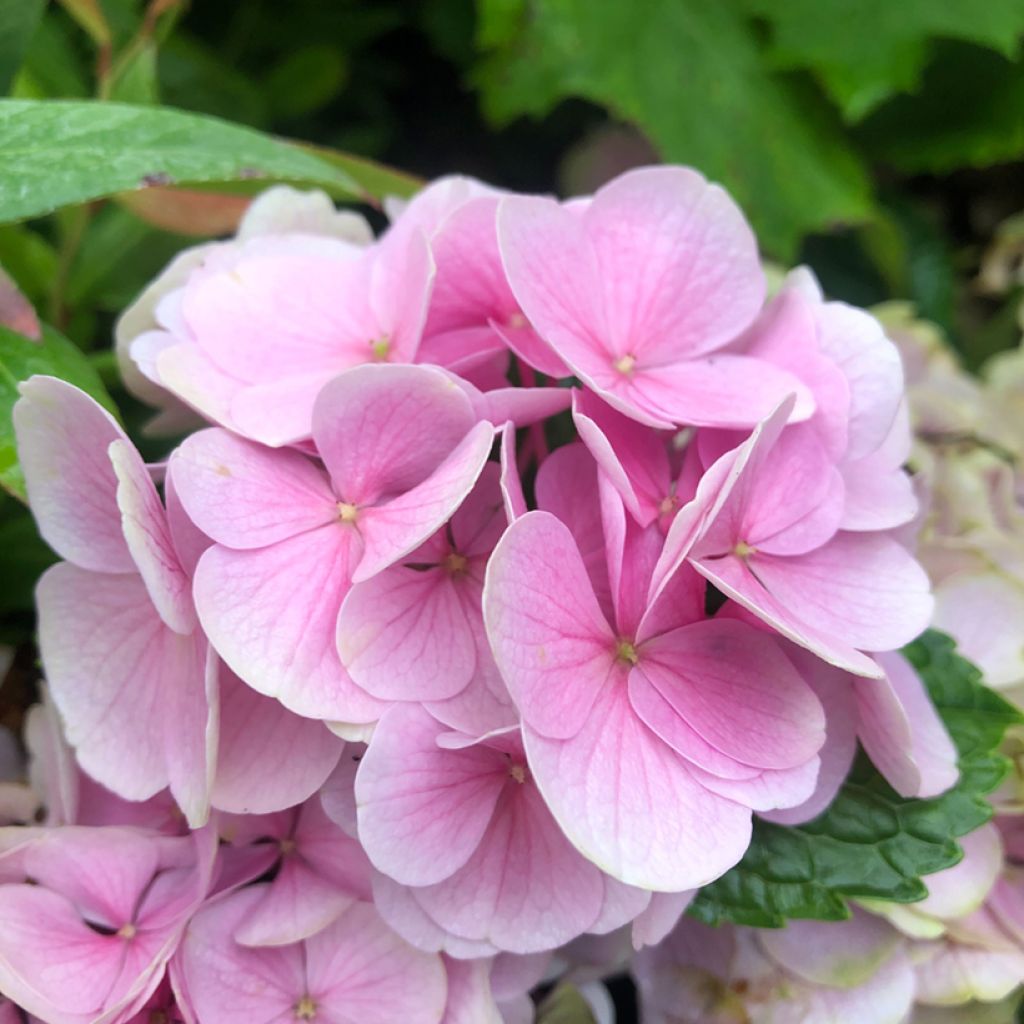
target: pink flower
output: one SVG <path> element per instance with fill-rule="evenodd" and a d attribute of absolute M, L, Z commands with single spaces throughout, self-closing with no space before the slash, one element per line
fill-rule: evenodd
<path fill-rule="evenodd" d="M 273 451 L 217 429 L 194 434 L 173 454 L 171 475 L 189 517 L 217 543 L 203 554 L 196 569 L 194 593 L 200 620 L 215 649 L 244 682 L 304 716 L 363 723 L 375 721 L 385 705 L 354 685 L 343 669 L 336 650 L 335 634 L 339 608 L 352 583 L 367 580 L 414 550 L 456 511 L 481 474 L 492 444 L 493 427 L 476 422 L 468 398 L 439 370 L 423 367 L 362 366 L 346 372 L 322 390 L 313 413 L 313 433 L 324 469 L 295 450 Z"/>
<path fill-rule="evenodd" d="M 112 827 L 94 829 L 69 827 L 55 830 L 25 830 L 21 842 L 0 856 L 0 878 L 20 877 L 0 886 L 0 992 L 47 1024 L 86 1024 L 99 1019 L 115 1024 L 130 1021 L 158 987 L 187 922 L 208 891 L 216 837 L 208 830 L 179 839 Z"/>
<path fill-rule="evenodd" d="M 240 925 L 262 897 L 261 886 L 253 886 L 206 906 L 190 923 L 180 954 L 180 973 L 199 1024 L 273 1024 L 285 1020 L 336 1022 L 340 1024 L 440 1024 L 445 1010 L 447 978 L 440 957 L 414 949 L 385 926 L 371 904 L 354 900 L 327 928 L 299 943 L 277 947 L 250 948 L 239 944 L 233 939 Z"/>
<path fill-rule="evenodd" d="M 563 206 L 542 197 L 510 197 L 503 200 L 498 211 L 499 246 L 512 292 L 535 331 L 587 386 L 629 417 L 656 428 L 680 423 L 744 427 L 763 419 L 789 392 L 800 395 L 796 415 L 803 419 L 814 410 L 810 394 L 795 376 L 758 359 L 722 350 L 752 322 L 762 302 L 765 287 L 753 234 L 728 195 L 688 168 L 657 167 L 628 172 L 601 189 L 586 204 Z"/>
<path fill-rule="evenodd" d="M 548 512 L 529 512 L 510 526 L 491 558 L 484 595 L 485 619 L 495 658 L 523 718 L 524 742 L 531 772 L 557 821 L 579 850 L 615 878 L 644 888 L 673 891 L 695 888 L 719 876 L 741 857 L 750 839 L 750 810 L 800 804 L 813 790 L 825 725 L 820 704 L 772 639 L 741 623 L 704 619 L 702 587 L 687 569 L 654 588 L 651 575 L 662 548 L 660 531 L 629 522 L 619 499 L 607 485 L 600 494 L 610 600 L 599 602 L 586 560 L 569 528 Z"/>
<path fill-rule="evenodd" d="M 586 930 L 607 930 L 635 916 L 648 904 L 647 894 L 618 885 L 581 857 L 560 830 L 532 778 L 517 730 L 501 730 L 477 739 L 449 731 L 422 709 L 404 705 L 391 708 L 382 718 L 356 777 L 359 835 L 374 866 L 383 874 L 374 880 L 375 899 L 386 919 L 412 942 L 426 949 L 444 949 L 456 955 L 482 955 L 500 950 L 527 954 L 553 949 Z"/>

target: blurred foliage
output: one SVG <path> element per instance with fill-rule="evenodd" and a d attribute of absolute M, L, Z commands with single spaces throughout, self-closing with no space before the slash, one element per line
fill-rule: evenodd
<path fill-rule="evenodd" d="M 733 191 L 755 225 L 768 258 L 811 263 L 831 295 L 862 304 L 903 297 L 944 329 L 970 365 L 1020 340 L 1018 262 L 998 280 L 978 274 L 986 251 L 1014 252 L 998 225 L 1024 208 L 1024 2 L 1018 0 L 725 0 L 636 0 L 629 4 L 567 0 L 296 0 L 222 4 L 159 0 L 0 0 L 0 92 L 11 96 L 0 108 L 0 268 L 48 325 L 45 343 L 20 364 L 9 332 L 0 337 L 0 471 L 16 494 L 7 414 L 17 377 L 53 357 L 51 372 L 98 375 L 148 457 L 160 458 L 163 447 L 138 433 L 147 413 L 120 388 L 110 350 L 115 316 L 180 248 L 232 228 L 251 194 L 275 179 L 325 187 L 340 199 L 358 198 L 375 208 L 386 194 L 409 194 L 420 178 L 461 170 L 522 191 L 587 191 L 629 166 L 660 159 L 691 163 Z M 31 637 L 30 593 L 34 577 L 49 557 L 17 497 L 0 498 L 0 643 Z M 0 286 L 0 323 L 20 324 L 11 318 Z"/>

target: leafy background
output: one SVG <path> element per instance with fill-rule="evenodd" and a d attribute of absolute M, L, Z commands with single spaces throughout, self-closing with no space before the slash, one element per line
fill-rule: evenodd
<path fill-rule="evenodd" d="M 337 199 L 363 204 L 378 222 L 381 197 L 412 192 L 418 179 L 461 170 L 518 190 L 582 192 L 636 163 L 661 159 L 692 164 L 727 186 L 749 213 L 769 259 L 811 264 L 832 296 L 867 305 L 899 297 L 939 325 L 970 367 L 1017 342 L 1024 227 L 1006 219 L 1024 209 L 1024 4 L 1019 0 L 542 0 L 253 0 L 235 4 L 148 0 L 0 0 L 0 110 L 0 529 L 0 642 L 17 650 L 0 686 L 0 723 L 17 728 L 36 674 L 31 597 L 35 578 L 52 559 L 24 508 L 9 419 L 19 380 L 41 368 L 73 380 L 115 408 L 146 454 L 157 459 L 168 446 L 139 434 L 145 412 L 119 385 L 111 349 L 114 318 L 180 247 L 230 231 L 250 194 L 276 179 L 325 188 Z M 950 820 L 965 832 L 986 814 L 982 798 L 1002 770 L 992 751 L 1012 715 L 1005 706 L 987 706 L 987 734 L 974 733 L 968 709 L 989 698 L 941 637 L 928 637 L 912 652 L 961 748 L 965 782 L 944 801 L 904 806 L 861 761 L 839 801 L 874 808 L 874 824 L 890 838 L 838 834 L 856 815 L 837 813 L 799 831 L 764 827 L 742 866 L 702 895 L 694 913 L 771 925 L 790 912 L 842 913 L 842 895 L 864 894 L 849 866 L 867 840 L 879 864 L 878 885 L 905 899 L 919 891 L 917 876 L 957 857 Z M 826 891 L 797 875 L 773 878 L 770 866 L 803 858 L 835 881 Z M 997 272 L 978 273 L 994 251 Z"/>

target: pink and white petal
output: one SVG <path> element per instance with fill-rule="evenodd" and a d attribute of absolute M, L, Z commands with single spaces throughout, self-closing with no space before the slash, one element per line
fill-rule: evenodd
<path fill-rule="evenodd" d="M 341 757 L 337 765 L 324 783 L 320 791 L 321 806 L 325 814 L 349 837 L 354 838 L 358 837 L 357 810 L 354 789 L 355 777 L 366 748 L 359 743 L 346 743 Z"/>
<path fill-rule="evenodd" d="M 513 698 L 527 722 L 541 734 L 555 738 L 571 737 L 582 728 L 600 691 L 626 673 L 615 657 L 616 641 L 591 589 L 585 566 L 568 528 L 548 512 L 529 512 L 510 526 L 490 558 L 484 592 L 484 620 L 495 659 Z"/>
<path fill-rule="evenodd" d="M 903 368 L 898 350 L 886 336 L 879 322 L 867 312 L 839 302 L 829 302 L 815 306 L 821 350 L 840 367 L 847 379 L 850 391 L 850 411 L 847 460 L 858 459 L 876 450 L 886 439 L 898 411 L 904 388 Z"/>
<path fill-rule="evenodd" d="M 126 436 L 111 415 L 81 390 L 54 377 L 34 376 L 20 385 L 21 398 L 14 404 L 13 421 L 29 502 L 42 538 L 60 555 L 85 569 L 107 573 L 131 572 L 136 568 L 122 533 L 121 518 L 116 499 L 117 479 L 106 452 L 113 441 L 127 441 Z"/>
<path fill-rule="evenodd" d="M 328 816 L 320 800 L 310 799 L 301 807 L 293 835 L 299 854 L 306 865 L 322 878 L 359 899 L 370 900 L 372 866 L 359 840 L 349 835 Z"/>
<path fill-rule="evenodd" d="M 331 924 L 355 899 L 354 895 L 321 876 L 295 854 L 284 854 L 277 876 L 266 887 L 261 887 L 261 897 L 238 922 L 233 934 L 234 940 L 244 946 L 258 947 L 291 945 L 318 933 Z"/>
<path fill-rule="evenodd" d="M 887 530 L 911 522 L 917 514 L 919 505 L 910 476 L 900 467 L 893 468 L 882 465 L 874 454 L 845 464 L 841 468 L 845 486 L 846 499 L 841 526 L 843 530 L 858 531 Z"/>
<path fill-rule="evenodd" d="M 362 583 L 417 548 L 437 529 L 456 512 L 469 495 L 486 464 L 494 438 L 494 428 L 487 423 L 477 423 L 462 440 L 453 452 L 423 481 L 388 503 L 359 511 L 358 524 L 366 549 L 352 575 L 352 583 Z"/>
<path fill-rule="evenodd" d="M 917 1022 L 917 1011 L 914 1006 L 915 997 L 919 996 L 915 971 L 908 956 L 900 950 L 892 956 L 868 979 L 861 984 L 850 988 L 832 987 L 803 987 L 799 989 L 793 1012 L 792 1024 L 800 1024 L 804 1021 L 870 1021 L 874 1024 L 906 1024 L 910 1011 L 914 1010 L 913 1021 Z M 781 1020 L 778 1024 L 790 1024 L 790 1020 Z"/>
<path fill-rule="evenodd" d="M 283 810 L 304 801 L 318 790 L 338 764 L 344 744 L 321 723 L 292 713 L 274 699 L 264 696 L 245 684 L 225 665 L 220 670 L 221 722 L 215 780 L 211 797 L 213 805 L 220 810 L 241 814 L 260 814 Z"/>
<path fill-rule="evenodd" d="M 535 786 L 528 782 L 507 787 L 479 844 L 468 861 L 445 881 L 416 890 L 417 903 L 443 928 L 469 940 L 489 942 L 501 950 L 521 954 L 552 950 L 580 934 L 596 921 L 603 907 L 605 892 L 602 874 L 579 855 L 559 829 Z"/>
<path fill-rule="evenodd" d="M 681 758 L 657 737 L 635 716 L 623 686 L 604 686 L 582 728 L 569 740 L 547 739 L 528 727 L 523 732 L 531 771 L 554 816 L 575 846 L 601 869 L 624 883 L 663 892 L 697 888 L 720 876 L 741 858 L 750 841 L 750 810 L 712 794 L 694 780 Z"/>
<path fill-rule="evenodd" d="M 859 716 L 859 737 L 871 759 L 893 787 L 904 796 L 926 798 L 938 795 L 954 784 L 958 777 L 956 750 L 924 687 L 922 680 L 903 656 L 894 652 L 875 656 L 885 675 L 879 680 L 857 679 L 854 683 Z"/>
<path fill-rule="evenodd" d="M 581 365 L 610 365 L 615 356 L 601 304 L 594 299 L 602 293 L 600 271 L 594 251 L 579 218 L 552 200 L 536 197 L 514 196 L 501 199 L 497 216 L 499 249 L 510 287 L 522 311 L 539 336 L 558 356 L 576 370 Z"/>
<path fill-rule="evenodd" d="M 513 422 L 517 427 L 528 426 L 540 422 L 569 408 L 572 394 L 568 388 L 554 387 L 499 387 L 484 391 L 470 392 L 474 413 L 477 419 L 486 420 L 496 427 L 500 427 L 507 421 Z"/>
<path fill-rule="evenodd" d="M 368 364 L 351 369 L 332 380 L 319 394 L 313 412 L 313 436 L 339 499 L 361 507 L 402 494 L 422 483 L 447 459 L 475 422 L 470 403 L 459 387 L 442 371 L 432 367 Z"/>
<path fill-rule="evenodd" d="M 190 520 L 204 533 L 217 542 L 236 549 L 260 548 L 338 520 L 337 501 L 324 474 L 309 459 L 295 451 L 273 451 L 221 429 L 209 429 L 190 436 L 175 452 L 170 461 L 175 490 Z"/>
<path fill-rule="evenodd" d="M 694 567 L 719 590 L 786 638 L 816 654 L 830 664 L 849 672 L 871 678 L 878 678 L 882 673 L 876 662 L 869 656 L 853 648 L 838 635 L 828 633 L 803 620 L 791 606 L 775 596 L 751 571 L 745 560 L 731 557 L 725 557 L 714 560 L 693 561 Z"/>
<path fill-rule="evenodd" d="M 119 440 L 110 444 L 109 457 L 118 481 L 116 500 L 121 513 L 124 538 L 153 603 L 167 626 L 180 634 L 188 634 L 195 628 L 196 618 L 191 596 L 191 581 L 185 572 L 175 550 L 167 515 L 158 495 L 150 474 L 137 451 L 127 441 Z"/>
<path fill-rule="evenodd" d="M 477 671 L 467 687 L 458 695 L 445 701 L 431 702 L 425 705 L 430 714 L 450 728 L 472 736 L 480 736 L 497 729 L 519 725 L 519 715 L 492 655 L 482 622 L 474 624 L 477 648 Z"/>
<path fill-rule="evenodd" d="M 445 728 L 419 706 L 395 705 L 382 716 L 372 741 L 360 764 L 355 789 L 358 812 L 359 835 L 374 866 L 402 884 L 422 886 L 445 880 L 470 860 L 487 830 L 504 785 L 509 781 L 507 761 L 502 754 L 484 746 L 471 746 L 456 750 L 439 748 L 436 740 Z"/>
<path fill-rule="evenodd" d="M 514 314 L 502 324 L 493 319 L 489 322 L 492 330 L 514 354 L 520 360 L 537 371 L 553 379 L 559 379 L 571 376 L 571 370 L 558 355 L 522 317 L 522 324 Z"/>
<path fill-rule="evenodd" d="M 194 524 L 185 511 L 177 492 L 172 465 L 169 464 L 164 481 L 164 490 L 168 525 L 174 551 L 182 568 L 190 579 L 194 574 L 195 568 L 203 552 L 214 542 Z"/>
<path fill-rule="evenodd" d="M 797 398 L 790 417 L 793 422 L 805 421 L 814 411 L 814 401 L 809 390 L 795 376 L 764 361 L 747 356 L 726 353 L 669 364 L 640 367 L 629 377 L 622 376 L 612 390 L 602 389 L 602 396 L 619 406 L 626 405 L 641 412 L 652 421 L 732 429 L 748 429 L 769 416 L 779 404 L 793 394 Z"/>
<path fill-rule="evenodd" d="M 0 990 L 22 1008 L 45 1019 L 65 1020 L 80 1013 L 86 1021 L 99 1015 L 118 982 L 125 943 L 120 937 L 100 935 L 87 925 L 72 902 L 59 894 L 35 885 L 1 885 L 0 890 Z"/>
<path fill-rule="evenodd" d="M 494 956 L 499 951 L 489 943 L 469 940 L 446 932 L 422 907 L 417 900 L 417 889 L 403 886 L 382 873 L 375 872 L 373 878 L 374 905 L 384 920 L 408 942 L 418 949 L 428 952 L 442 952 L 460 959 L 471 959 Z"/>
<path fill-rule="evenodd" d="M 338 611 L 350 584 L 351 569 L 361 550 L 356 532 L 340 524 L 311 531 L 263 549 L 236 552 L 215 544 L 200 558 L 193 589 L 200 621 L 215 650 L 242 680 L 267 697 L 275 697 L 291 710 L 306 717 L 365 723 L 376 721 L 385 706 L 354 685 L 343 668 L 337 654 L 335 636 Z"/>
<path fill-rule="evenodd" d="M 445 971 L 440 957 L 415 949 L 387 927 L 371 903 L 358 902 L 352 904 L 332 926 L 306 942 L 306 975 L 311 999 L 339 1024 L 394 1024 L 397 1020 L 409 1024 L 440 1024 L 444 1014 L 447 991 Z"/>
<path fill-rule="evenodd" d="M 582 216 L 583 227 L 597 260 L 609 332 L 617 347 L 631 342 L 635 349 L 616 347 L 616 352 L 630 351 L 639 358 L 664 363 L 711 352 L 736 336 L 753 320 L 763 301 L 765 286 L 754 235 L 738 207 L 721 187 L 709 184 L 697 171 L 678 167 L 650 167 L 627 172 L 599 190 Z M 550 257 L 538 270 L 550 272 Z"/>
<path fill-rule="evenodd" d="M 41 656 L 52 694 L 65 726 L 67 738 L 85 772 L 127 800 L 145 800 L 164 788 L 169 781 L 164 742 L 165 719 L 173 703 L 172 692 L 197 671 L 201 680 L 203 669 L 193 637 L 183 637 L 167 628 L 152 605 L 140 576 L 90 573 L 68 563 L 60 563 L 45 572 L 37 587 Z"/>
<path fill-rule="evenodd" d="M 804 802 L 794 807 L 761 813 L 766 819 L 782 825 L 801 824 L 816 817 L 832 802 L 849 773 L 857 750 L 857 708 L 854 687 L 854 677 L 824 662 L 804 649 L 791 646 L 787 648 L 787 654 L 817 695 L 825 712 L 826 720 L 826 740 L 819 754 L 820 765 L 814 793 Z"/>
<path fill-rule="evenodd" d="M 275 1024 L 288 1018 L 306 989 L 301 947 L 249 949 L 236 943 L 233 937 L 239 923 L 264 896 L 265 885 L 251 887 L 207 905 L 190 922 L 178 954 L 175 959 L 198 1021 L 228 1024 Z"/>
<path fill-rule="evenodd" d="M 353 582 L 359 583 L 367 580 L 414 550 L 446 522 L 457 510 L 473 489 L 486 464 L 493 443 L 494 429 L 486 422 L 476 424 L 428 477 L 415 486 L 384 504 L 360 510 L 357 522 L 364 541 L 364 553 L 353 574 Z"/>
<path fill-rule="evenodd" d="M 339 367 L 327 367 L 320 372 L 288 377 L 263 383 L 241 385 L 230 398 L 230 427 L 245 437 L 274 448 L 305 442 L 311 437 L 314 404 L 322 388 L 335 377 Z"/>
<path fill-rule="evenodd" d="M 630 923 L 647 910 L 654 895 L 650 891 L 627 885 L 602 873 L 604 885 L 604 896 L 600 913 L 588 929 L 588 934 L 601 935 L 612 933 Z"/>
<path fill-rule="evenodd" d="M 469 684 L 477 664 L 476 644 L 459 591 L 460 585 L 443 566 L 420 570 L 396 564 L 351 589 L 343 601 L 337 623 L 337 643 L 341 661 L 355 683 L 379 700 L 421 701 L 446 699 L 457 695 Z"/>
<path fill-rule="evenodd" d="M 974 1002 L 995 1003 L 1007 996 L 1018 987 L 1024 974 L 1024 952 L 1015 947 L 995 949 L 952 942 L 935 943 L 930 956 L 923 956 L 914 966 L 917 1001 L 927 1006 L 957 1006 Z"/>
<path fill-rule="evenodd" d="M 696 766 L 691 770 L 694 777 L 711 791 L 735 801 L 762 815 L 766 812 L 803 805 L 814 795 L 820 767 L 819 758 L 813 757 L 800 765 L 785 769 L 766 769 L 750 778 L 719 777 Z"/>
<path fill-rule="evenodd" d="M 288 236 L 264 236 L 212 252 L 202 268 L 191 275 L 181 294 L 181 313 L 197 344 L 218 367 L 251 384 L 339 368 L 362 344 L 369 352 L 371 326 L 367 321 L 365 250 L 339 239 L 300 234 Z"/>
<path fill-rule="evenodd" d="M 631 515 L 642 525 L 648 525 L 659 516 L 661 502 L 668 497 L 671 488 L 668 449 L 664 438 L 618 412 L 587 391 L 573 391 L 573 419 L 581 438 L 602 470 L 618 491 Z"/>
<path fill-rule="evenodd" d="M 772 637 L 741 622 L 715 619 L 680 628 L 642 644 L 638 668 L 675 710 L 703 739 L 730 758 L 757 768 L 780 769 L 798 766 L 815 757 L 825 738 L 825 718 L 821 703 Z"/>
<path fill-rule="evenodd" d="M 435 281 L 435 261 L 426 235 L 423 231 L 413 230 L 401 238 L 395 235 L 385 235 L 377 245 L 367 251 L 372 264 L 370 280 L 369 302 L 383 339 L 386 343 L 388 357 L 397 363 L 410 363 L 416 359 L 427 316 Z"/>
<path fill-rule="evenodd" d="M 484 466 L 476 485 L 451 519 L 450 529 L 454 550 L 468 557 L 487 557 L 493 549 L 509 520 L 505 513 L 505 500 L 501 490 L 502 469 L 495 463 L 489 463 Z M 514 440 L 514 431 L 507 427 L 502 432 L 502 444 L 506 433 L 511 432 Z"/>
<path fill-rule="evenodd" d="M 516 441 L 514 425 L 509 421 L 503 425 L 500 447 L 500 486 L 507 522 L 510 523 L 527 512 L 527 507 L 516 459 Z"/>
<path fill-rule="evenodd" d="M 697 893 L 693 891 L 683 891 L 678 893 L 658 892 L 652 893 L 649 905 L 634 921 L 631 931 L 631 939 L 634 950 L 638 950 L 661 943 L 677 925 L 682 915 Z"/>
<path fill-rule="evenodd" d="M 936 588 L 936 607 L 933 626 L 953 637 L 961 654 L 981 669 L 986 684 L 997 689 L 1014 685 L 1024 679 L 1024 651 L 1017 629 L 1007 627 L 1011 623 L 1024 621 L 1024 587 L 1015 578 L 996 569 L 985 571 L 961 571 L 940 581 Z"/>
<path fill-rule="evenodd" d="M 848 645 L 868 651 L 887 651 L 906 645 L 928 626 L 934 606 L 927 574 L 902 545 L 886 536 L 840 532 L 831 542 L 812 552 L 791 558 L 751 557 L 751 567 L 774 600 L 792 608 L 802 620 L 821 633 L 842 638 Z"/>
<path fill-rule="evenodd" d="M 231 404 L 236 394 L 246 384 L 230 373 L 220 369 L 194 341 L 177 338 L 162 331 L 152 331 L 140 336 L 131 344 L 131 354 L 137 365 L 154 382 L 167 390 L 206 420 L 219 424 L 230 429 L 237 429 L 231 414 Z"/>
<path fill-rule="evenodd" d="M 448 993 L 445 1014 L 441 1024 L 506 1024 L 491 989 L 490 978 L 492 959 L 460 960 L 445 956 L 443 960 L 446 968 Z"/>
<path fill-rule="evenodd" d="M 614 614 L 612 604 L 600 505 L 597 464 L 584 445 L 574 442 L 557 449 L 545 458 L 538 469 L 535 486 L 538 509 L 551 513 L 567 526 L 576 543 L 602 610 L 610 620 Z"/>
<path fill-rule="evenodd" d="M 1004 849 L 997 826 L 990 822 L 958 839 L 964 855 L 962 860 L 954 866 L 926 876 L 928 896 L 913 905 L 912 910 L 947 921 L 955 921 L 975 912 L 986 900 L 999 879 L 1004 867 Z"/>

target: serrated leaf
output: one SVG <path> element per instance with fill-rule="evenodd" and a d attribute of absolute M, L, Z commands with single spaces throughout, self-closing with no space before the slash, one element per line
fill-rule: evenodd
<path fill-rule="evenodd" d="M 366 199 L 366 190 L 338 164 L 329 162 L 300 147 L 218 119 L 170 109 L 97 102 L 1 100 L 0 115 L 0 222 L 43 215 L 60 207 L 154 185 L 218 183 L 256 179 L 263 183 L 278 179 L 324 188 L 336 197 Z"/>
<path fill-rule="evenodd" d="M 1005 730 L 1023 718 L 1010 704 L 982 684 L 979 671 L 955 652 L 953 641 L 931 630 L 904 650 L 921 676 L 957 748 L 961 777 L 955 788 L 931 800 L 906 799 L 896 794 L 863 753 L 859 756 L 849 778 L 825 813 L 805 825 L 790 828 L 756 820 L 752 843 L 740 864 L 699 893 L 687 912 L 708 923 L 730 922 L 761 927 L 781 927 L 788 918 L 842 919 L 849 915 L 846 900 L 855 896 L 910 903 L 928 894 L 923 876 L 956 864 L 963 854 L 955 839 L 972 831 L 991 817 L 992 809 L 984 797 L 998 785 L 1006 771 L 1006 760 L 997 752 Z"/>
<path fill-rule="evenodd" d="M 118 411 L 98 375 L 81 350 L 52 327 L 44 325 L 41 341 L 34 341 L 0 326 L 0 486 L 17 497 L 25 499 L 24 481 L 18 462 L 11 412 L 19 394 L 17 385 L 35 374 L 52 375 L 68 381 L 89 394 L 115 415 Z"/>
<path fill-rule="evenodd" d="M 749 214 L 767 251 L 780 258 L 791 257 L 800 238 L 811 230 L 867 219 L 872 209 L 867 175 L 826 105 L 765 66 L 753 28 L 737 5 L 696 0 L 636 0 L 632 3 L 593 4 L 583 0 L 534 0 L 522 5 L 516 33 L 509 28 L 517 8 L 506 0 L 477 0 L 486 40 L 499 43 L 477 72 L 486 114 L 499 123 L 523 114 L 543 115 L 568 96 L 582 98 L 605 106 L 618 117 L 639 125 L 667 160 L 691 164 L 725 185 Z"/>
<path fill-rule="evenodd" d="M 918 95 L 896 97 L 865 120 L 856 135 L 872 157 L 908 173 L 946 173 L 965 166 L 985 167 L 1024 156 L 1024 64 L 972 46 L 950 43 L 937 47 L 937 58 L 926 71 Z"/>
<path fill-rule="evenodd" d="M 940 0 L 842 0 L 826 4 L 818 0 L 742 0 L 747 9 L 767 20 L 770 27 L 773 55 L 783 66 L 813 70 L 851 121 L 857 119 L 895 93 L 914 90 L 927 61 L 933 38 L 958 39 L 995 49 L 1008 58 L 1017 53 L 1024 26 L 1024 5 L 1018 0 Z"/>

